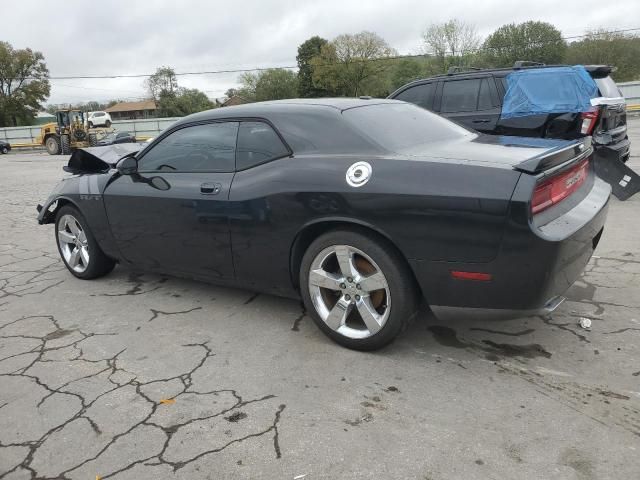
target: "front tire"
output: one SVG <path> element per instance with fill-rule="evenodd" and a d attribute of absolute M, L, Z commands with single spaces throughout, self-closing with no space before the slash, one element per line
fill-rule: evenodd
<path fill-rule="evenodd" d="M 57 155 L 61 153 L 61 147 L 59 139 L 53 136 L 51 136 L 46 139 L 45 145 L 47 152 L 51 155 Z"/>
<path fill-rule="evenodd" d="M 108 120 L 105 122 L 106 128 L 110 128 L 112 124 L 112 122 Z"/>
<path fill-rule="evenodd" d="M 8 154 L 9 151 L 7 147 L 2 147 L 1 152 L 3 154 Z"/>
<path fill-rule="evenodd" d="M 59 209 L 56 216 L 55 227 L 56 243 L 61 257 L 68 270 L 76 277 L 82 279 L 91 279 L 103 276 L 112 271 L 116 262 L 103 253 L 90 230 L 86 221 L 78 209 L 70 205 L 66 205 Z"/>
<path fill-rule="evenodd" d="M 300 289 L 305 307 L 318 327 L 333 340 L 348 348 L 359 350 L 376 350 L 392 342 L 416 315 L 418 304 L 417 289 L 411 273 L 404 259 L 390 243 L 363 230 L 334 230 L 319 237 L 309 247 L 302 258 L 300 274 Z"/>

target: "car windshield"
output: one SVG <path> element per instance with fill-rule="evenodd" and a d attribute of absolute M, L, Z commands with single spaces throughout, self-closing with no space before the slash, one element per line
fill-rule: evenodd
<path fill-rule="evenodd" d="M 399 153 L 416 153 L 420 146 L 447 139 L 454 139 L 474 135 L 472 132 L 444 118 L 412 104 L 388 103 L 352 108 L 343 112 L 345 118 L 359 130 L 375 142 L 387 150 Z"/>

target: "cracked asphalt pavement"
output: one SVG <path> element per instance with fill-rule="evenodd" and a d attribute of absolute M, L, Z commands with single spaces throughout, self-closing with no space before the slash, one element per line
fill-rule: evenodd
<path fill-rule="evenodd" d="M 52 226 L 37 226 L 35 205 L 43 200 L 61 176 L 66 159 L 38 153 L 0 156 L 0 479 L 136 479 L 301 478 L 512 479 L 640 479 L 640 194 L 625 203 L 613 198 L 602 240 L 583 277 L 568 291 L 568 300 L 553 315 L 498 322 L 470 321 L 439 322 L 427 312 L 389 348 L 373 353 L 351 352 L 332 343 L 316 329 L 298 302 L 185 280 L 130 271 L 120 266 L 102 280 L 82 281 L 70 276 L 57 255 Z M 640 150 L 640 118 L 629 122 L 634 152 Z M 577 324 L 582 316 L 592 320 L 589 332 Z M 635 152 L 629 164 L 640 172 L 640 156 Z"/>

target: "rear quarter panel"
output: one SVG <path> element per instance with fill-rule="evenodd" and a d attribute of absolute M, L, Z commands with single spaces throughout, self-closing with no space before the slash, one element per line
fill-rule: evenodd
<path fill-rule="evenodd" d="M 231 188 L 230 199 L 233 213 L 229 221 L 237 279 L 260 285 L 284 285 L 290 282 L 289 260 L 295 237 L 308 225 L 320 222 L 339 221 L 366 226 L 391 240 L 408 259 L 478 262 L 488 262 L 496 256 L 500 247 L 503 227 L 508 214 L 510 199 L 520 174 L 508 168 L 495 168 L 463 162 L 415 160 L 383 157 L 341 156 L 318 156 L 311 155 L 277 160 L 236 174 Z M 348 167 L 358 161 L 369 161 L 373 170 L 371 180 L 362 187 L 355 188 L 348 185 L 345 177 Z"/>

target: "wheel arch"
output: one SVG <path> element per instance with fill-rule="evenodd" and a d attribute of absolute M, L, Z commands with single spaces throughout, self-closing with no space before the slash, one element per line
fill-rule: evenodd
<path fill-rule="evenodd" d="M 411 274 L 414 284 L 419 292 L 421 290 L 414 272 L 411 266 L 403 252 L 386 232 L 368 223 L 358 219 L 339 217 L 337 218 L 327 218 L 317 219 L 304 225 L 299 230 L 295 236 L 290 249 L 290 279 L 295 290 L 299 291 L 299 275 L 300 267 L 304 254 L 313 241 L 319 236 L 331 231 L 338 230 L 350 230 L 369 235 L 387 244 L 396 251 L 405 264 L 406 268 Z"/>
<path fill-rule="evenodd" d="M 42 141 L 42 145 L 45 145 L 47 140 L 51 137 L 55 137 L 59 138 L 61 136 L 55 132 L 49 132 L 45 134 Z"/>
<path fill-rule="evenodd" d="M 57 213 L 62 207 L 66 205 L 70 205 L 82 212 L 78 204 L 73 200 L 66 196 L 59 196 L 52 200 L 47 203 L 42 209 L 41 218 L 39 218 L 39 224 L 49 224 L 54 223 Z"/>

